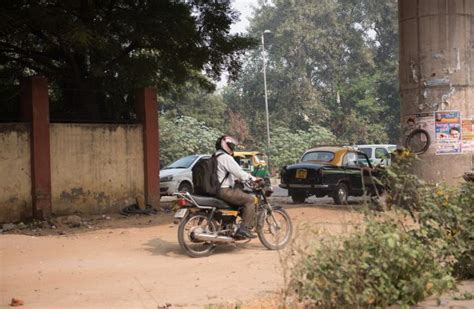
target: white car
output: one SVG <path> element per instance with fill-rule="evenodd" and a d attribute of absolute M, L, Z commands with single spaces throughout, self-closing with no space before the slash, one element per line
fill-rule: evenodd
<path fill-rule="evenodd" d="M 356 145 L 355 148 L 360 151 L 366 154 L 370 160 L 373 166 L 378 165 L 382 163 L 387 166 L 391 164 L 390 153 L 396 150 L 396 144 L 372 144 L 370 145 Z"/>
<path fill-rule="evenodd" d="M 193 192 L 192 172 L 192 168 L 197 162 L 203 158 L 209 158 L 211 155 L 190 155 L 181 158 L 172 163 L 165 167 L 160 170 L 160 195 L 171 195 L 176 192 Z"/>

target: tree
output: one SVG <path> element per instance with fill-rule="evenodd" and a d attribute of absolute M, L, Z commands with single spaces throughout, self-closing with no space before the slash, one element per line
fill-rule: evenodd
<path fill-rule="evenodd" d="M 313 124 L 322 124 L 327 118 L 329 113 L 325 107 L 321 105 L 316 92 L 307 79 L 300 78 L 294 73 L 281 67 L 277 68 L 271 62 L 267 72 L 268 90 L 268 103 L 271 126 L 287 126 L 294 130 L 301 129 L 307 129 Z M 260 51 L 258 51 L 247 59 L 239 79 L 228 87 L 224 89 L 223 96 L 230 110 L 240 113 L 248 121 L 250 134 L 250 142 L 258 143 L 265 139 L 266 133 L 266 122 L 263 79 L 261 68 L 262 59 L 259 57 Z"/>
<path fill-rule="evenodd" d="M 216 129 L 209 127 L 204 123 L 199 121 L 192 117 L 186 116 L 174 116 L 166 113 L 160 115 L 160 162 L 166 165 L 181 157 L 192 154 L 212 154 L 215 150 L 215 142 L 222 132 Z"/>
<path fill-rule="evenodd" d="M 376 50 L 374 61 L 378 71 L 379 79 L 377 80 L 376 87 L 377 96 L 382 103 L 386 107 L 381 118 L 385 120 L 387 133 L 391 141 L 397 141 L 399 136 L 400 128 L 400 106 L 399 89 L 398 66 L 399 44 L 398 19 L 397 1 L 392 0 L 388 1 L 366 0 L 367 6 L 367 11 L 369 15 L 367 29 L 372 29 L 376 34 L 373 43 Z"/>
<path fill-rule="evenodd" d="M 273 169 L 277 169 L 286 164 L 290 164 L 298 161 L 304 152 L 309 148 L 324 144 L 330 144 L 335 142 L 335 136 L 328 130 L 319 126 L 315 125 L 305 131 L 301 130 L 291 130 L 287 127 L 275 127 L 273 131 L 274 135 L 273 142 L 271 149 L 267 149 Z"/>
<path fill-rule="evenodd" d="M 197 76 L 194 72 L 204 70 L 212 78 L 217 78 L 224 68 L 234 75 L 240 68 L 239 55 L 252 44 L 252 40 L 243 36 L 229 34 L 230 25 L 239 17 L 230 7 L 230 0 L 212 1 L 192 0 L 188 1 L 116 0 L 48 0 L 40 1 L 18 0 L 6 0 L 1 3 L 0 18 L 0 70 L 11 72 L 10 77 L 18 79 L 25 75 L 41 74 L 49 78 L 62 105 L 53 107 L 67 114 L 87 114 L 94 119 L 108 111 L 116 113 L 118 117 L 129 117 L 134 92 L 137 87 L 153 85 L 165 92 L 172 84 L 181 84 L 191 78 L 200 78 L 201 82 L 206 82 L 204 78 Z"/>
<path fill-rule="evenodd" d="M 248 124 L 239 112 L 234 112 L 231 110 L 227 110 L 227 116 L 228 124 L 226 132 L 237 139 L 242 145 L 247 141 L 247 145 L 251 147 L 247 140 L 249 136 Z"/>
<path fill-rule="evenodd" d="M 394 141 L 397 135 L 399 106 L 397 79 L 397 55 L 398 39 L 396 27 L 396 0 L 383 2 L 372 0 L 336 0 L 304 1 L 274 0 L 270 5 L 258 7 L 251 21 L 250 33 L 261 35 L 267 28 L 273 33 L 266 35 L 268 99 L 271 125 L 276 126 L 288 126 L 293 130 L 307 130 L 314 124 L 330 129 L 341 142 L 356 143 L 387 142 L 389 138 Z M 251 126 L 252 135 L 264 136 L 265 124 L 262 115 L 264 106 L 261 50 L 256 50 L 246 58 L 241 78 L 224 91 L 224 97 L 230 108 L 245 115 Z M 256 112 L 250 112 L 253 105 Z"/>
<path fill-rule="evenodd" d="M 225 130 L 226 126 L 226 113 L 227 107 L 222 97 L 219 93 L 214 93 L 207 85 L 203 85 L 196 81 L 190 80 L 181 85 L 174 85 L 165 93 L 160 96 L 160 110 L 166 114 L 176 116 L 183 115 L 192 117 L 202 122 L 206 123 L 207 126 L 221 130 Z"/>

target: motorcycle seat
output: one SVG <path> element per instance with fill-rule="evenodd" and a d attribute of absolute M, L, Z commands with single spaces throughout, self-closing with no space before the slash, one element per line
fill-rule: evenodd
<path fill-rule="evenodd" d="M 197 203 L 202 206 L 208 206 L 215 207 L 219 209 L 233 209 L 230 205 L 223 201 L 214 197 L 192 195 L 192 196 Z"/>

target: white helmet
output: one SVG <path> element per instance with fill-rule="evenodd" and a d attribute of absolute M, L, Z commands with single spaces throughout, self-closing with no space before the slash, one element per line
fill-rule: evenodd
<path fill-rule="evenodd" d="M 237 140 L 231 136 L 226 135 L 222 135 L 216 142 L 216 150 L 222 149 L 223 150 L 227 153 L 232 156 L 234 152 L 235 148 L 238 144 Z"/>

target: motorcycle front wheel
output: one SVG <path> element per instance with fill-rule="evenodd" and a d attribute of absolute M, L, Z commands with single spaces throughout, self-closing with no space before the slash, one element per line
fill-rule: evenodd
<path fill-rule="evenodd" d="M 203 257 L 208 256 L 213 253 L 215 246 L 213 243 L 207 241 L 203 241 L 196 239 L 194 235 L 198 233 L 212 233 L 216 231 L 216 225 L 211 221 L 209 221 L 206 215 L 201 213 L 197 213 L 193 214 L 191 214 L 184 218 L 181 222 L 178 229 L 178 241 L 181 247 L 189 256 L 194 257 Z"/>
<path fill-rule="evenodd" d="M 257 232 L 259 239 L 263 245 L 267 248 L 271 250 L 276 250 L 284 248 L 289 242 L 291 238 L 293 230 L 292 225 L 291 219 L 287 213 L 284 209 L 278 208 L 280 209 L 273 209 L 271 213 L 267 211 L 263 211 L 259 214 L 259 218 L 257 228 Z"/>

